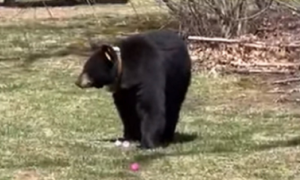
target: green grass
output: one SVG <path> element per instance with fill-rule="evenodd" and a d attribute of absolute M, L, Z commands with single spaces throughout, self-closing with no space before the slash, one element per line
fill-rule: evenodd
<path fill-rule="evenodd" d="M 256 83 L 256 79 L 235 76 L 213 77 L 204 74 L 194 73 L 192 84 L 183 108 L 178 129 L 179 134 L 176 138 L 183 142 L 172 144 L 165 148 L 160 148 L 153 152 L 131 149 L 127 150 L 118 148 L 112 143 L 104 140 L 121 136 L 122 126 L 109 93 L 102 90 L 82 90 L 74 86 L 74 82 L 80 70 L 85 58 L 75 54 L 79 48 L 82 52 L 87 48 L 85 43 L 87 31 L 93 37 L 111 35 L 107 28 L 112 28 L 110 23 L 116 23 L 119 19 L 102 18 L 102 26 L 94 22 L 92 17 L 82 17 L 58 21 L 54 24 L 55 20 L 30 23 L 13 22 L 1 26 L 0 65 L 0 180 L 6 180 L 10 179 L 33 180 L 36 175 L 45 180 L 72 180 L 97 179 L 116 180 L 120 179 L 135 180 L 189 179 L 226 180 L 291 180 L 299 178 L 300 167 L 299 163 L 300 157 L 299 145 L 300 117 L 299 111 L 291 105 L 283 105 L 274 103 L 274 97 L 265 93 L 266 88 Z M 133 173 L 128 169 L 131 162 L 140 162 L 141 168 L 139 172 Z M 133 26 L 132 20 L 126 19 L 128 32 L 134 30 L 145 30 L 141 27 Z M 114 31 L 125 31 L 125 27 L 116 27 Z M 98 28 L 99 32 L 93 31 Z"/>

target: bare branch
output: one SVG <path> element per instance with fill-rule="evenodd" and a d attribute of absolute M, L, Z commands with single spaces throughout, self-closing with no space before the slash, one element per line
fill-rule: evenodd
<path fill-rule="evenodd" d="M 285 84 L 293 82 L 299 82 L 300 81 L 300 77 L 296 77 L 298 78 L 290 78 L 282 80 L 278 80 L 271 83 L 272 84 Z"/>

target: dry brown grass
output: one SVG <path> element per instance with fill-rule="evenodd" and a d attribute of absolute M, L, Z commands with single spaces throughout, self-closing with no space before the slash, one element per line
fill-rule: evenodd
<path fill-rule="evenodd" d="M 136 9 L 139 14 L 161 12 L 167 10 L 164 7 L 160 8 L 154 1 L 146 0 L 144 1 L 140 0 L 136 0 L 131 3 L 124 5 L 101 5 L 89 6 L 85 5 L 70 7 L 59 7 L 37 8 L 29 8 L 25 9 L 17 8 L 8 8 L 0 7 L 0 20 L 4 21 L 8 21 L 31 20 L 42 20 L 53 19 L 60 20 L 72 18 L 77 17 L 83 17 L 88 15 L 92 15 L 97 17 L 101 19 L 101 17 L 106 16 L 118 16 L 131 15 L 135 14 L 135 10 L 132 8 L 132 4 Z"/>

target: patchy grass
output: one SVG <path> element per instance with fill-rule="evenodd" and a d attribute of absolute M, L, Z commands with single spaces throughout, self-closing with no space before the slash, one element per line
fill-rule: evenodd
<path fill-rule="evenodd" d="M 105 179 L 109 180 L 128 179 L 151 179 L 155 180 L 168 179 L 203 179 L 214 180 L 227 179 L 272 180 L 299 179 L 300 165 L 299 167 L 300 154 L 299 147 L 300 117 L 299 110 L 291 105 L 281 105 L 274 102 L 274 96 L 266 94 L 267 87 L 260 84 L 258 79 L 233 76 L 219 77 L 213 77 L 203 74 L 194 74 L 192 84 L 186 101 L 184 105 L 178 130 L 177 142 L 166 148 L 158 149 L 154 152 L 150 152 L 133 149 L 127 150 L 117 148 L 106 139 L 120 137 L 122 128 L 120 121 L 109 94 L 105 91 L 89 90 L 84 91 L 75 87 L 74 81 L 81 68 L 84 58 L 75 54 L 79 49 L 83 50 L 87 31 L 93 37 L 109 34 L 107 27 L 111 28 L 109 23 L 117 23 L 117 18 L 110 22 L 107 17 L 101 20 L 106 25 L 100 26 L 89 18 L 77 17 L 62 21 L 39 21 L 32 24 L 27 23 L 3 25 L 1 30 L 0 55 L 1 53 L 0 72 L 0 179 L 34 180 L 38 178 L 43 179 L 60 180 Z M 129 165 L 133 162 L 141 163 L 141 171 L 134 173 L 129 171 Z M 127 23 L 127 32 L 135 29 L 144 30 L 140 27 L 132 26 L 132 23 Z M 92 31 L 98 28 L 99 33 Z M 131 22 L 128 18 L 125 22 Z"/>
<path fill-rule="evenodd" d="M 2 51 L 0 55 L 0 60 L 7 61 L 16 59 L 23 63 L 32 62 L 41 58 L 54 57 L 60 57 L 75 53 L 79 55 L 85 54 L 89 49 L 89 39 L 95 39 L 113 43 L 116 37 L 121 37 L 129 33 L 147 30 L 162 28 L 166 26 L 174 26 L 174 21 L 165 13 L 151 13 L 143 12 L 143 15 L 138 16 L 129 13 L 124 17 L 113 15 L 109 15 L 97 14 L 96 17 L 92 15 L 81 16 L 57 20 L 23 21 L 13 23 L 11 22 L 2 26 L 1 36 L 4 38 L 0 44 Z"/>

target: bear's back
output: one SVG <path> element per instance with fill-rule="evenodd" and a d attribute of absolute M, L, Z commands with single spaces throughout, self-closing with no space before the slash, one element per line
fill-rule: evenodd
<path fill-rule="evenodd" d="M 145 34 L 145 35 L 149 40 L 149 41 L 153 43 L 157 50 L 159 50 L 164 57 L 163 59 L 164 61 L 164 65 L 171 76 L 174 76 L 175 73 L 185 72 L 190 70 L 191 64 L 189 55 L 186 44 L 185 44 L 184 40 L 180 38 L 180 36 L 173 31 L 165 30 L 159 30 L 157 31 L 153 31 Z"/>
<path fill-rule="evenodd" d="M 129 57 L 123 60 L 131 61 L 133 57 L 141 56 L 145 54 L 152 55 L 154 57 L 158 55 L 163 56 L 160 60 L 169 61 L 173 61 L 165 63 L 175 63 L 174 60 L 178 63 L 185 63 L 182 61 L 186 61 L 188 56 L 188 51 L 185 43 L 181 37 L 173 31 L 169 30 L 156 30 L 147 32 L 141 34 L 133 35 L 124 40 L 120 42 L 121 52 L 122 53 L 127 55 L 123 57 Z M 183 65 L 185 64 L 180 64 Z"/>

